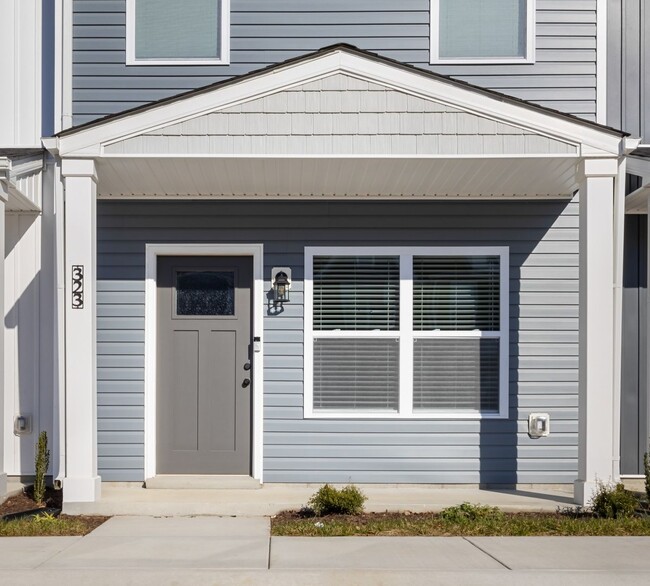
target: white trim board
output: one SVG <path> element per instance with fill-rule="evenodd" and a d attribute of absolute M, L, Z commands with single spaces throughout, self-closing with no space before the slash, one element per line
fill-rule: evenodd
<path fill-rule="evenodd" d="M 265 301 L 264 296 L 263 271 L 263 244 L 191 244 L 146 244 L 145 273 L 146 277 L 145 290 L 145 442 L 144 471 L 145 479 L 156 477 L 156 397 L 157 307 L 157 256 L 251 256 L 253 260 L 253 306 L 252 323 L 253 337 L 260 337 L 260 352 L 253 352 L 253 395 L 252 406 L 253 414 L 252 437 L 252 477 L 263 483 L 263 384 L 264 380 L 263 365 L 264 350 L 263 345 L 263 310 Z"/>
<path fill-rule="evenodd" d="M 510 289 L 509 262 L 509 246 L 454 247 L 434 246 L 421 247 L 405 246 L 340 247 L 336 246 L 316 247 L 305 246 L 304 254 L 304 419 L 389 419 L 410 420 L 414 419 L 451 420 L 504 419 L 509 417 L 509 334 L 510 326 L 509 293 Z M 399 407 L 397 412 L 345 411 L 314 411 L 313 406 L 313 258 L 320 255 L 353 256 L 375 255 L 400 256 L 400 328 L 397 334 L 400 339 L 400 372 Z M 447 338 L 470 337 L 499 337 L 501 341 L 499 357 L 499 412 L 493 413 L 458 411 L 413 411 L 412 404 L 413 377 L 412 372 L 413 349 L 412 342 L 415 333 L 412 326 L 412 305 L 409 301 L 413 295 L 413 257 L 426 255 L 475 256 L 499 256 L 500 260 L 500 328 L 499 332 L 417 332 L 417 337 L 440 337 Z M 320 331 L 318 337 L 359 338 L 396 337 L 396 331 L 379 332 L 375 331 L 324 332 Z"/>
<path fill-rule="evenodd" d="M 220 4 L 220 35 L 219 58 L 137 58 L 135 54 L 135 5 L 137 0 L 126 0 L 126 66 L 135 65 L 139 66 L 170 65 L 181 66 L 190 65 L 230 65 L 230 0 L 213 0 Z"/>

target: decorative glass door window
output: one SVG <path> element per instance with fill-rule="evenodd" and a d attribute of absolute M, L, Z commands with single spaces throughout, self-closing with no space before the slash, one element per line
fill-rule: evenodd
<path fill-rule="evenodd" d="M 235 312 L 235 273 L 231 271 L 203 271 L 177 270 L 176 275 L 176 285 L 175 289 L 176 301 L 176 316 L 233 316 Z"/>
<path fill-rule="evenodd" d="M 310 417 L 381 417 L 394 418 L 473 417 L 507 417 L 508 299 L 508 248 L 358 248 L 351 251 L 339 248 L 307 248 L 305 255 L 305 416 Z"/>

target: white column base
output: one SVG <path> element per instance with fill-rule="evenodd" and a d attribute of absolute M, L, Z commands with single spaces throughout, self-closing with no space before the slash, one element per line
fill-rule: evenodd
<path fill-rule="evenodd" d="M 98 476 L 88 478 L 78 478 L 66 477 L 63 481 L 63 499 L 65 503 L 80 502 L 95 502 L 100 500 L 101 496 L 101 478 Z"/>
<path fill-rule="evenodd" d="M 0 499 L 2 499 L 7 493 L 7 477 L 6 473 L 0 473 Z"/>
<path fill-rule="evenodd" d="M 598 482 L 594 481 L 584 481 L 579 479 L 574 482 L 574 502 L 579 505 L 585 507 L 590 506 L 593 498 L 598 488 Z"/>

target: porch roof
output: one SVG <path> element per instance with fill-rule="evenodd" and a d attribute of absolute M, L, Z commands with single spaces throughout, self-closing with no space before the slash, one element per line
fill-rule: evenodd
<path fill-rule="evenodd" d="M 589 158 L 618 158 L 638 144 L 623 132 L 402 64 L 343 44 L 294 60 L 68 130 L 44 142 L 47 149 L 63 158 L 94 159 L 97 165 L 98 193 L 101 197 L 339 197 L 564 197 L 572 195 L 579 183 L 579 163 Z"/>

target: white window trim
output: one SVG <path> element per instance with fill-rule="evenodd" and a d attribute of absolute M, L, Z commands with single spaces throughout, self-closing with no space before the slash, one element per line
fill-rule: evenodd
<path fill-rule="evenodd" d="M 527 28 L 526 43 L 526 57 L 493 58 L 450 58 L 452 59 L 441 58 L 439 54 L 439 45 L 440 33 L 439 29 L 440 17 L 440 8 L 439 4 L 440 0 L 431 0 L 430 5 L 430 64 L 450 65 L 465 64 L 530 64 L 535 62 L 535 48 L 536 0 L 527 0 L 527 15 L 526 24 Z"/>
<path fill-rule="evenodd" d="M 509 247 L 336 247 L 304 247 L 305 270 L 304 285 L 304 417 L 311 419 L 506 419 L 509 415 Z M 413 379 L 413 343 L 414 333 L 412 320 L 413 256 L 424 256 L 428 255 L 491 256 L 500 256 L 500 336 L 499 411 L 494 413 L 459 411 L 412 411 Z M 321 255 L 352 256 L 400 256 L 400 381 L 399 410 L 395 413 L 364 411 L 318 411 L 313 409 L 313 258 Z M 395 337 L 395 332 L 385 331 L 332 332 L 318 332 L 318 337 Z M 458 332 L 433 331 L 429 332 L 417 332 L 417 337 L 487 337 L 496 335 L 489 332 L 468 331 Z"/>
<path fill-rule="evenodd" d="M 135 5 L 137 0 L 126 0 L 126 65 L 222 65 L 230 65 L 230 0 L 221 0 L 221 13 L 220 17 L 221 25 L 221 44 L 219 54 L 220 58 L 169 58 L 137 59 L 135 55 Z"/>

